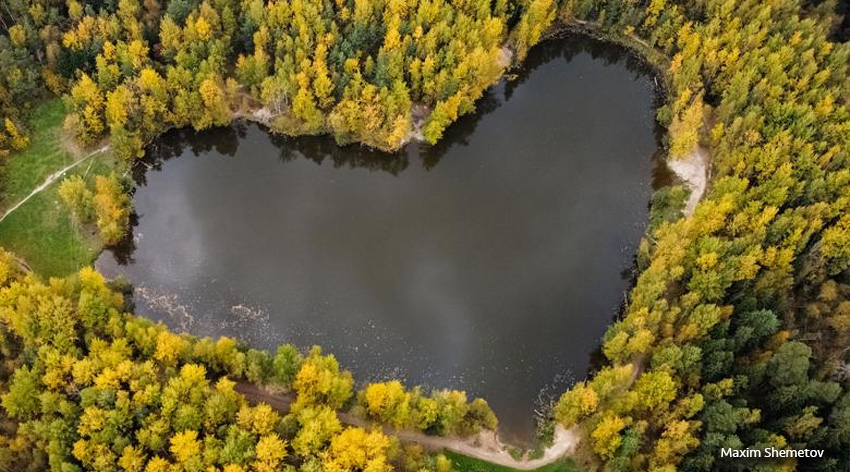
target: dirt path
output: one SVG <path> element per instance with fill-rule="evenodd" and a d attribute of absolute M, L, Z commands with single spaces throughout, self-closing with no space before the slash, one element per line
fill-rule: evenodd
<path fill-rule="evenodd" d="M 24 198 L 5 212 L 0 218 L 1 223 L 8 215 L 12 213 L 29 200 L 47 188 L 56 180 L 62 176 L 68 171 L 80 164 L 86 161 L 92 157 L 109 149 L 108 144 L 92 152 L 62 169 L 50 175 L 38 186 L 29 194 Z"/>
<path fill-rule="evenodd" d="M 450 450 L 471 457 L 499 465 L 522 470 L 532 470 L 552 463 L 563 457 L 572 453 L 579 442 L 578 430 L 574 428 L 569 430 L 557 425 L 555 432 L 553 444 L 545 450 L 543 456 L 537 459 L 529 460 L 518 460 L 511 456 L 508 449 L 509 446 L 500 441 L 496 433 L 492 431 L 485 431 L 474 437 L 466 439 L 430 436 L 414 431 L 387 431 L 393 435 L 404 441 L 417 443 L 429 449 L 439 450 L 443 449 Z"/>
<path fill-rule="evenodd" d="M 697 204 L 705 192 L 708 178 L 708 172 L 709 154 L 707 150 L 701 146 L 697 146 L 691 153 L 680 159 L 669 159 L 667 163 L 669 167 L 678 177 L 684 181 L 691 190 L 691 193 L 683 211 L 685 216 L 690 216 L 695 209 Z"/>
<path fill-rule="evenodd" d="M 387 427 L 382 428 L 385 433 L 396 437 L 401 441 L 415 443 L 431 450 L 450 450 L 471 457 L 500 465 L 522 470 L 532 470 L 552 463 L 573 452 L 580 439 L 577 428 L 567 429 L 557 426 L 552 446 L 546 449 L 542 457 L 534 460 L 517 460 L 508 453 L 509 445 L 503 443 L 494 431 L 485 431 L 474 437 L 468 438 L 457 438 L 430 436 L 417 431 L 399 430 Z M 274 393 L 250 383 L 238 382 L 235 389 L 253 403 L 265 403 L 283 413 L 288 413 L 293 399 L 292 395 Z M 373 425 L 366 420 L 341 411 L 338 415 L 341 422 L 352 426 L 367 427 Z"/>

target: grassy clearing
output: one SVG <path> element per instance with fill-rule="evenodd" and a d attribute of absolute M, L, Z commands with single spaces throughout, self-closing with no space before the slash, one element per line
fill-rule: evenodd
<path fill-rule="evenodd" d="M 34 110 L 29 124 L 30 136 L 30 146 L 24 151 L 10 155 L 3 167 L 0 179 L 0 209 L 4 210 L 12 206 L 24 198 L 51 174 L 73 162 L 76 158 L 62 146 L 62 124 L 66 113 L 64 105 L 58 97 L 44 103 Z"/>
<path fill-rule="evenodd" d="M 79 227 L 62 203 L 58 194 L 58 188 L 63 179 L 59 178 L 40 193 L 33 197 L 0 222 L 0 246 L 12 251 L 21 258 L 36 272 L 44 276 L 64 275 L 73 272 L 82 266 L 91 263 L 103 246 L 89 228 Z M 31 146 L 24 151 L 10 156 L 2 171 L 1 181 L 0 211 L 10 208 L 23 199 L 49 176 L 75 161 L 75 156 L 63 146 L 62 124 L 65 114 L 65 108 L 60 99 L 54 99 L 43 104 L 33 111 L 30 127 L 31 133 Z M 111 153 L 105 152 L 75 167 L 67 175 L 78 174 L 92 181 L 95 175 L 108 173 L 116 167 Z"/>
<path fill-rule="evenodd" d="M 445 451 L 444 453 L 453 463 L 456 469 L 460 472 L 518 472 L 518 470 L 508 467 L 491 463 L 459 454 L 451 451 Z M 566 458 L 536 469 L 532 472 L 580 472 L 580 470 L 572 459 Z"/>

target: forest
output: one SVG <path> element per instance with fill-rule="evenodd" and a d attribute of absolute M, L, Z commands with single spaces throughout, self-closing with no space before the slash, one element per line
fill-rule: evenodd
<path fill-rule="evenodd" d="M 426 2 L 386 1 L 323 2 L 319 1 L 278 2 L 223 0 L 166 2 L 129 0 L 97 2 L 11 1 L 4 14 L 7 33 L 3 38 L 3 63 L 14 67 L 5 76 L 2 98 L 6 127 L 2 143 L 5 150 L 23 148 L 27 142 L 13 104 L 26 103 L 46 89 L 66 95 L 71 111 L 65 125 L 81 144 L 90 144 L 108 135 L 118 153 L 129 158 L 142 155 L 144 144 L 168 128 L 191 126 L 197 129 L 228 123 L 236 116 L 250 115 L 280 132 L 292 135 L 332 133 L 341 144 L 357 142 L 392 151 L 417 134 L 434 144 L 450 122 L 473 109 L 475 100 L 501 75 L 512 60 L 520 60 L 530 44 L 537 42 L 554 15 L 552 0 L 513 3 L 502 0 L 491 6 L 481 2 Z M 504 46 L 509 36 L 518 57 Z"/>
<path fill-rule="evenodd" d="M 657 222 L 644 239 L 637 259 L 641 271 L 622 317 L 607 331 L 602 348 L 609 364 L 562 396 L 554 414 L 563 424 L 579 424 L 590 440 L 585 444 L 605 470 L 740 470 L 741 462 L 720 456 L 720 448 L 816 448 L 826 450 L 824 459 L 747 462 L 748 470 L 842 470 L 848 468 L 850 431 L 850 394 L 848 384 L 850 229 L 849 113 L 848 46 L 829 37 L 836 23 L 831 4 L 806 5 L 785 1 L 766 1 L 677 3 L 654 1 L 644 9 L 618 2 L 575 2 L 563 6 L 558 15 L 592 22 L 613 35 L 638 35 L 648 46 L 670 57 L 667 69 L 669 102 L 658 113 L 659 122 L 668 126 L 671 159 L 701 142 L 713 155 L 713 183 L 691 217 Z"/>
<path fill-rule="evenodd" d="M 349 471 L 354 470 L 387 471 L 396 470 L 450 472 L 452 465 L 443 455 L 428 455 L 414 446 L 405 446 L 379 430 L 343 426 L 336 412 L 350 409 L 373 423 L 443 435 L 467 436 L 496 427 L 496 418 L 483 399 L 468 402 L 464 392 L 441 390 L 427 395 L 418 389 L 407 391 L 398 382 L 372 383 L 355 393 L 352 375 L 341 369 L 333 355 L 324 355 L 318 346 L 305 353 L 286 343 L 273 354 L 249 348 L 230 338 L 201 339 L 172 333 L 163 326 L 128 313 L 128 299 L 97 272 L 87 267 L 71 277 L 44 282 L 18 270 L 15 258 L 5 251 L 0 256 L 0 302 L 3 391 L 1 399 L 5 420 L 15 420 L 14 434 L 0 434 L 0 466 L 7 470 L 225 471 L 229 472 L 290 470 L 295 463 L 303 470 Z M 260 384 L 291 394 L 295 399 L 285 416 L 263 402 L 252 406 L 235 388 L 237 382 Z"/>
<path fill-rule="evenodd" d="M 709 191 L 690 216 L 661 206 L 678 199 L 654 198 L 653 218 L 636 258 L 639 274 L 621 315 L 603 337 L 604 364 L 552 404 L 551 421 L 582 432 L 577 456 L 586 470 L 622 471 L 847 470 L 850 466 L 850 46 L 847 42 L 847 2 L 778 0 L 498 0 L 492 1 L 382 0 L 171 0 L 8 0 L 0 8 L 0 161 L 30 146 L 29 111 L 48 96 L 61 95 L 69 111 L 63 127 L 81 148 L 107 142 L 127 165 L 144 154 L 145 145 L 169 128 L 207 128 L 245 117 L 286 135 L 332 134 L 340 145 L 356 143 L 391 151 L 414 139 L 436 143 L 453 120 L 474 110 L 476 100 L 540 40 L 568 28 L 629 46 L 657 68 L 665 84 L 666 102 L 658 111 L 669 159 L 683 158 L 700 146 L 712 155 Z M 0 259 L 0 389 L 3 406 L 0 469 L 30 470 L 223 471 L 299 469 L 309 471 L 450 470 L 446 456 L 427 454 L 379 431 L 341 425 L 336 411 L 351 411 L 376 423 L 444 435 L 468 435 L 496 427 L 497 421 L 484 400 L 468 401 L 463 392 L 407 390 L 397 381 L 369 385 L 356 392 L 353 380 L 330 355 L 285 346 L 273 354 L 249 348 L 232 339 L 195 339 L 134 316 L 120 289 L 89 268 L 69 277 L 45 280 L 20 268 L 20 261 L 5 251 Z M 131 204 L 125 184 L 112 175 L 91 185 L 70 179 L 62 183 L 61 198 L 80 221 L 95 225 L 104 243 L 113 244 L 126 232 Z M 821 459 L 742 462 L 720 456 L 720 448 L 824 449 Z M 247 403 L 233 382 L 263 383 L 295 395 L 289 415 Z"/>

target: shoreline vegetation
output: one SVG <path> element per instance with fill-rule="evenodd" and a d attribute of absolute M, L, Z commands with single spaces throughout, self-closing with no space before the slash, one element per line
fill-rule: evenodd
<path fill-rule="evenodd" d="M 714 0 L 699 5 L 655 0 L 644 6 L 615 0 L 498 2 L 491 8 L 389 2 L 379 11 L 359 2 L 341 4 L 338 24 L 318 4 L 248 3 L 238 16 L 227 0 L 198 3 L 173 0 L 161 10 L 129 0 L 98 10 L 70 0 L 57 9 L 49 1 L 15 2 L 4 12 L 0 50 L 10 51 L 15 82 L 2 76 L 4 129 L 0 135 L 0 155 L 25 153 L 43 141 L 26 135 L 18 105 L 33 103 L 46 87 L 69 96 L 67 128 L 85 145 L 110 134 L 113 164 L 96 161 L 102 175 L 138 156 L 144 144 L 170 126 L 204 127 L 230 122 L 241 83 L 256 98 L 292 112 L 274 119 L 278 131 L 314 135 L 330 125 L 341 144 L 358 141 L 391 150 L 411 135 L 415 102 L 431 109 L 422 126 L 423 138 L 432 143 L 503 71 L 504 44 L 510 44 L 517 63 L 556 21 L 586 25 L 612 40 L 630 43 L 661 71 L 667 100 L 657 113 L 671 160 L 692 158 L 701 145 L 711 151 L 711 180 L 687 193 L 669 187 L 653 196 L 651 222 L 637 256 L 639 275 L 623 314 L 602 340 L 606 365 L 564 394 L 550 413 L 561 427 L 577 429 L 582 437 L 575 454 L 584 470 L 735 471 L 721 449 L 824 449 L 823 459 L 765 462 L 764 470 L 834 470 L 850 467 L 850 395 L 846 370 L 850 332 L 850 130 L 848 62 L 850 47 L 829 36 L 838 22 L 831 8 L 778 0 L 729 4 Z M 352 395 L 353 382 L 330 356 L 286 350 L 273 356 L 227 340 L 197 340 L 131 315 L 122 297 L 91 269 L 47 283 L 19 272 L 17 260 L 5 251 L 0 258 L 0 390 L 3 405 L 0 461 L 65 472 L 80 470 L 248 470 L 450 470 L 450 459 L 402 446 L 380 431 L 341 426 L 334 411 L 357 406 L 385 423 L 413 424 L 431 432 L 469 435 L 496 425 L 486 402 L 467 402 L 462 392 L 425 394 L 393 384 Z M 25 258 L 51 270 L 78 263 L 99 246 L 92 234 L 87 244 L 27 239 L 26 219 L 16 223 L 18 235 L 0 225 L 0 242 L 40 246 Z M 282 417 L 264 405 L 248 406 L 226 376 L 257 383 L 271 376 L 298 395 L 292 413 Z M 22 208 L 57 216 L 43 191 Z M 91 196 L 103 215 L 122 214 L 111 199 Z M 66 211 L 52 222 L 74 225 Z M 230 64 L 235 59 L 234 77 L 219 76 Z M 453 55 L 427 62 L 432 51 Z M 358 43 L 375 55 L 358 56 Z"/>
<path fill-rule="evenodd" d="M 538 444 L 534 446 L 542 457 L 527 455 L 533 451 L 528 451 L 525 458 L 521 458 L 521 451 L 519 447 L 504 443 L 492 432 L 485 433 L 486 440 L 478 436 L 469 439 L 435 438 L 419 433 L 402 430 L 387 430 L 388 434 L 408 442 L 413 442 L 419 444 L 441 444 L 445 449 L 463 453 L 470 457 L 487 460 L 493 463 L 521 470 L 530 470 L 560 462 L 563 456 L 568 455 L 573 451 L 578 440 L 576 427 L 568 430 L 558 426 L 555 430 L 551 444 Z M 61 170 L 48 177 L 40 187 L 44 187 L 55 181 L 55 176 L 65 173 Z M 110 145 L 106 144 L 100 148 L 90 152 L 86 157 L 90 157 L 108 149 Z M 83 160 L 78 160 L 67 167 L 72 167 L 77 165 Z M 343 424 L 352 424 L 351 422 L 342 420 Z M 364 426 L 361 421 L 357 426 Z M 438 448 L 432 447 L 428 449 L 436 450 Z M 250 400 L 251 396 L 245 395 Z"/>
<path fill-rule="evenodd" d="M 66 155 L 65 161 L 72 161 L 64 168 L 54 167 L 53 173 L 45 176 L 43 181 L 32 187 L 29 194 L 14 201 L 15 194 L 3 193 L 0 197 L 0 241 L 13 241 L 7 244 L 7 249 L 13 249 L 19 256 L 35 252 L 26 244 L 18 245 L 14 234 L 19 224 L 6 225 L 11 227 L 12 237 L 3 239 L 3 221 L 22 205 L 52 185 L 62 183 L 60 177 L 68 177 L 68 172 L 83 161 L 102 153 L 115 154 L 108 137 L 93 145 L 81 149 L 65 126 L 36 122 L 28 124 L 30 128 L 55 134 L 61 138 L 46 140 L 47 150 L 32 150 L 40 154 Z M 556 23 L 541 35 L 541 40 L 553 40 L 565 34 L 583 35 L 624 48 L 652 68 L 652 73 L 655 78 L 659 101 L 663 101 L 666 93 L 666 74 L 655 50 L 652 61 L 642 50 L 647 46 L 634 36 L 622 37 L 603 34 L 595 24 L 574 19 L 564 23 Z M 49 276 L 70 274 L 83 266 L 91 264 L 106 245 L 91 236 L 94 231 L 74 216 L 64 230 L 46 229 L 45 233 L 65 233 L 63 239 L 80 241 L 75 245 L 91 245 L 83 259 L 61 254 L 51 256 L 49 260 L 66 259 L 75 263 L 59 265 L 62 269 L 56 270 L 53 264 L 43 264 L 39 257 L 33 265 L 38 273 Z M 689 163 L 673 166 L 670 161 L 665 162 L 681 183 L 691 188 L 704 188 L 701 175 L 705 171 L 696 160 L 681 159 Z M 281 134 L 272 124 L 274 116 L 264 107 L 233 110 L 231 121 L 246 120 L 263 125 L 270 133 Z M 419 105 L 413 108 L 414 122 L 413 128 L 398 146 L 403 146 L 412 141 L 428 143 L 422 134 L 422 125 L 429 112 L 426 107 Z M 99 167 L 99 173 L 117 172 L 123 175 L 129 174 L 134 161 L 126 161 L 110 154 L 106 159 L 108 165 Z M 58 107 L 64 107 L 54 99 L 45 103 L 33 112 L 33 116 L 49 116 Z M 505 64 L 505 74 L 495 80 L 510 80 L 508 72 L 523 67 L 522 63 Z M 5 172 L 9 180 L 16 180 L 27 172 L 11 169 Z M 50 160 L 13 155 L 20 161 L 43 161 L 50 165 Z M 145 141 L 144 147 L 172 128 L 167 128 Z M 698 198 L 692 193 L 687 206 L 691 210 Z M 387 158 L 392 159 L 392 150 L 375 148 L 388 154 Z M 37 230 L 45 224 L 27 223 Z M 347 145 L 370 145 L 364 141 Z M 131 183 L 125 180 L 125 187 L 130 188 Z M 326 130 L 321 134 L 332 135 L 330 131 Z M 708 157 L 701 164 L 707 164 Z M 30 240 L 40 239 L 30 236 Z M 45 142 L 39 137 L 38 142 Z M 87 168 L 85 175 L 90 175 Z"/>
<path fill-rule="evenodd" d="M 371 426 L 384 425 L 441 436 L 469 437 L 496 426 L 496 418 L 482 399 L 468 400 L 463 392 L 441 390 L 426 394 L 419 389 L 405 390 L 399 382 L 373 383 L 356 392 L 350 372 L 341 370 L 333 355 L 324 355 L 318 346 L 304 354 L 291 345 L 283 345 L 273 354 L 248 348 L 227 337 L 199 339 L 187 334 L 174 334 L 163 325 L 131 315 L 121 293 L 108 286 L 104 277 L 88 267 L 71 277 L 45 284 L 37 277 L 17 271 L 11 254 L 0 252 L 0 310 L 5 329 L 0 333 L 5 356 L 10 362 L 32 353 L 37 360 L 29 367 L 21 366 L 10 375 L 8 387 L 0 397 L 5 414 L 17 420 L 17 436 L 0 435 L 0 459 L 18 458 L 38 470 L 47 466 L 61 471 L 77 463 L 94 470 L 104 470 L 109 464 L 138 463 L 148 450 L 160 457 L 171 451 L 180 467 L 191 471 L 210 459 L 233 470 L 244 465 L 260 470 L 278 470 L 285 457 L 327 468 L 337 460 L 365 461 L 357 468 L 384 471 L 400 461 L 414 461 L 404 470 L 451 470 L 443 455 L 425 456 L 416 447 L 399 455 L 398 440 Z M 283 416 L 275 412 L 273 400 L 250 407 L 232 379 L 269 386 L 287 394 Z M 54 445 L 45 453 L 24 439 L 31 434 Z M 361 425 L 343 429 L 338 413 Z M 73 434 L 76 439 L 67 444 L 66 434 Z M 126 433 L 135 433 L 133 447 Z M 339 451 L 340 458 L 332 454 L 337 442 Z M 167 460 L 152 458 L 167 467 Z"/>
<path fill-rule="evenodd" d="M 577 430 L 567 430 L 560 427 L 556 428 L 552 443 L 538 452 L 539 457 L 528 457 L 528 452 L 522 454 L 515 446 L 502 442 L 495 430 L 485 429 L 472 436 L 464 437 L 448 437 L 429 435 L 416 430 L 395 428 L 391 425 L 384 425 L 382 429 L 384 433 L 407 443 L 416 444 L 432 451 L 450 451 L 463 456 L 514 470 L 537 470 L 561 462 L 572 453 L 578 442 Z M 283 414 L 289 413 L 294 399 L 291 394 L 271 391 L 250 383 L 237 383 L 235 390 L 244 395 L 249 402 L 256 404 L 267 404 Z M 337 416 L 341 423 L 362 428 L 369 428 L 373 423 L 359 415 L 346 412 L 338 412 Z"/>
<path fill-rule="evenodd" d="M 0 205 L 0 240 L 5 248 L 14 251 L 23 266 L 45 276 L 67 275 L 94 261 L 104 245 L 87 229 L 77 224 L 70 213 L 59 202 L 58 188 L 62 180 L 70 174 L 90 178 L 116 167 L 117 163 L 109 152 L 97 152 L 102 146 L 91 151 L 84 151 L 72 144 L 62 131 L 62 121 L 67 114 L 60 99 L 52 99 L 34 108 L 32 125 L 38 130 L 32 135 L 33 145 L 25 151 L 14 153 L 2 162 Z"/>

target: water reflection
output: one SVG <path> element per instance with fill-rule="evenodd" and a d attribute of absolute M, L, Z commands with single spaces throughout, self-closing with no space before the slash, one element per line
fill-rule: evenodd
<path fill-rule="evenodd" d="M 432 147 L 412 144 L 392 156 L 355 145 L 340 148 L 329 137 L 289 138 L 269 135 L 257 125 L 245 123 L 198 133 L 188 130 L 171 131 L 153 146 L 135 172 L 137 220 L 132 239 L 113 254 L 103 254 L 97 265 L 109 275 L 126 275 L 135 285 L 139 313 L 200 335 L 231 334 L 265 348 L 287 341 L 306 346 L 317 342 L 336 354 L 362 380 L 392 377 L 437 388 L 460 388 L 489 399 L 509 435 L 531 437 L 534 402 L 548 402 L 587 368 L 588 358 L 620 304 L 628 284 L 620 272 L 628 269 L 646 220 L 654 153 L 654 82 L 617 49 L 575 38 L 545 43 L 532 51 L 527 65 L 513 80 L 495 85 L 477 105 L 477 111 L 449 128 L 442 143 Z"/>

